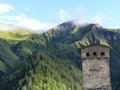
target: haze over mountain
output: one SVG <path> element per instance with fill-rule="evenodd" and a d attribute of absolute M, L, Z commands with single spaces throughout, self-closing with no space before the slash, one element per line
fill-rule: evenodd
<path fill-rule="evenodd" d="M 88 23 L 84 21 L 76 19 L 74 20 L 70 20 L 72 21 L 65 22 L 61 24 L 56 27 L 55 26 L 56 30 L 67 30 L 75 27 L 75 26 L 79 27 L 83 27 L 88 25 Z"/>
<path fill-rule="evenodd" d="M 0 39 L 0 77 L 1 75 L 0 82 L 0 90 L 54 90 L 82 90 L 82 81 L 81 64 L 81 60 L 79 51 L 81 47 L 94 43 L 107 45 L 111 47 L 110 54 L 110 66 L 111 78 L 112 86 L 113 90 L 119 90 L 120 88 L 120 60 L 119 62 L 120 54 L 120 29 L 107 29 L 103 27 L 98 24 L 92 24 L 77 20 L 73 20 L 71 21 L 65 22 L 41 34 L 31 33 L 26 35 L 26 34 L 20 32 L 15 34 L 13 30 L 14 35 L 13 36 L 16 36 L 10 39 L 5 36 L 1 36 Z M 5 35 L 12 36 L 6 33 L 5 33 Z M 0 32 L 0 34 L 4 34 L 3 32 Z M 17 40 L 16 38 L 17 35 Z"/>
<path fill-rule="evenodd" d="M 0 23 L 0 30 L 7 31 L 14 30 L 19 27 L 16 26 L 11 24 Z"/>

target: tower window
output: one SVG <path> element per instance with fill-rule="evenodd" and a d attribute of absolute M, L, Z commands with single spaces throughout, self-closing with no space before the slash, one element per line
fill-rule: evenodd
<path fill-rule="evenodd" d="M 93 52 L 93 56 L 97 56 L 97 53 L 95 52 Z"/>
<path fill-rule="evenodd" d="M 87 51 L 86 56 L 89 57 L 89 52 L 88 53 Z"/>
<path fill-rule="evenodd" d="M 105 54 L 104 52 L 101 52 L 101 55 L 102 57 L 106 55 Z"/>

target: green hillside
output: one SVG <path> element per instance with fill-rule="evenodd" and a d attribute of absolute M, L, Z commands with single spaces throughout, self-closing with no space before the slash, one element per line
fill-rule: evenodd
<path fill-rule="evenodd" d="M 5 40 L 1 39 L 0 40 L 0 71 L 3 71 L 0 73 L 4 72 L 8 71 L 6 70 L 12 68 L 12 66 L 13 68 L 16 62 L 16 56 L 15 55 L 11 50 L 8 44 Z"/>
<path fill-rule="evenodd" d="M 5 43 L 5 45 L 1 44 L 0 45 L 2 45 L 2 49 L 0 51 L 3 51 L 0 56 L 4 55 L 0 59 L 0 77 L 1 75 L 0 82 L 0 90 L 82 90 L 82 79 L 81 66 L 80 49 L 81 47 L 94 43 L 102 44 L 111 46 L 110 59 L 110 70 L 111 74 L 112 86 L 115 90 L 119 90 L 120 88 L 120 79 L 119 81 L 120 73 L 120 60 L 119 62 L 120 54 L 120 34 L 118 31 L 105 29 L 95 24 L 89 24 L 85 26 L 80 26 L 72 25 L 71 22 L 66 22 L 62 24 L 61 24 L 56 28 L 54 28 L 42 34 L 28 34 L 28 37 L 25 38 L 23 33 L 19 39 L 21 39 L 16 41 L 18 42 L 11 45 L 6 41 L 9 39 L 9 43 L 13 41 L 13 39 L 12 39 L 6 38 L 0 40 L 0 43 Z M 18 36 L 16 33 L 13 34 Z M 15 36 L 14 39 L 15 41 L 16 40 Z M 8 56 L 8 58 L 5 57 Z M 10 67 L 12 68 L 7 68 Z"/>
<path fill-rule="evenodd" d="M 12 31 L 5 31 L 1 30 L 0 33 L 0 38 L 6 39 L 9 43 L 10 40 L 10 43 L 16 43 L 27 39 L 31 37 L 32 34 L 35 34 L 35 32 L 33 32 L 33 31 L 21 28 L 17 28 L 19 29 L 16 29 Z"/>

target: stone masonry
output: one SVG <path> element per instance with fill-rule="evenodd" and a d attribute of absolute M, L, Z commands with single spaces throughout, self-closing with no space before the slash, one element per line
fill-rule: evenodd
<path fill-rule="evenodd" d="M 83 90 L 111 90 L 110 74 L 109 65 L 109 56 L 110 58 L 109 53 L 110 47 L 103 45 L 96 44 L 93 44 L 86 46 L 82 48 L 81 49 L 82 66 L 83 84 Z"/>

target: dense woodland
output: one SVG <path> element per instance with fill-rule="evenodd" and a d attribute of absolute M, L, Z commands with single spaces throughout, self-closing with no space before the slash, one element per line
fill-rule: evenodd
<path fill-rule="evenodd" d="M 111 46 L 110 59 L 110 67 L 112 87 L 116 90 L 120 90 L 120 79 L 119 81 L 120 73 L 120 60 L 119 62 L 120 54 L 120 34 L 119 30 L 108 30 L 101 27 L 99 27 L 94 24 L 90 24 L 84 27 L 80 27 L 76 26 L 71 27 L 70 23 L 66 22 L 58 26 L 61 27 L 68 27 L 70 28 L 63 28 L 59 30 L 55 29 L 54 28 L 46 32 L 41 34 L 37 34 L 33 33 L 25 35 L 23 34 L 13 33 L 5 34 L 11 37 L 7 39 L 8 38 L 1 37 L 0 42 L 0 90 L 82 90 L 82 79 L 81 66 L 80 49 L 81 47 L 94 43 L 102 44 Z"/>

